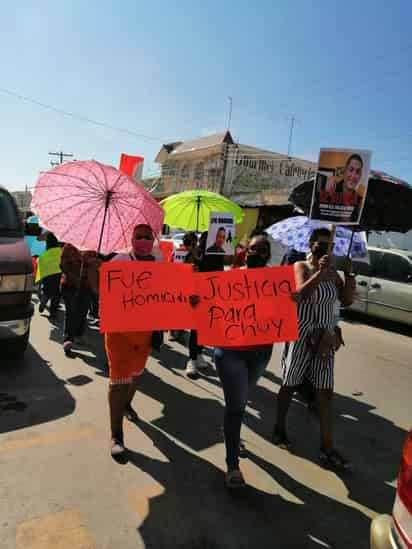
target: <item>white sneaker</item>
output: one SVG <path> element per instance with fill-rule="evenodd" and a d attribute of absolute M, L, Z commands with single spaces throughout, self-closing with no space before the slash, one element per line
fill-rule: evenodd
<path fill-rule="evenodd" d="M 202 355 L 198 355 L 198 356 L 196 360 L 196 367 L 201 370 L 209 369 L 208 368 L 209 366 L 205 359 Z"/>
<path fill-rule="evenodd" d="M 197 376 L 198 372 L 196 361 L 192 360 L 189 360 L 188 364 L 187 364 L 185 372 L 188 377 L 190 378 L 194 378 Z"/>

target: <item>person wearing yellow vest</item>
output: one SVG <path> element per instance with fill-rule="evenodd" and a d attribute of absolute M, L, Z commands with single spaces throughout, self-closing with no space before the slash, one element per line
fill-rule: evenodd
<path fill-rule="evenodd" d="M 40 313 L 44 312 L 49 301 L 50 301 L 50 318 L 54 318 L 58 309 L 60 301 L 60 286 L 61 272 L 60 263 L 62 250 L 57 239 L 53 233 L 47 232 L 39 236 L 37 240 L 46 240 L 46 251 L 39 256 L 37 265 L 36 282 L 41 282 L 41 294 L 39 308 Z"/>

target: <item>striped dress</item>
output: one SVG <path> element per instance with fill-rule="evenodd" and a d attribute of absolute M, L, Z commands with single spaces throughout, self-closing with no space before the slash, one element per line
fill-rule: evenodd
<path fill-rule="evenodd" d="M 285 345 L 282 357 L 282 373 L 283 385 L 290 386 L 297 386 L 301 384 L 306 376 L 316 389 L 333 389 L 334 375 L 334 356 L 333 352 L 326 359 L 315 356 L 309 347 L 307 341 L 313 330 L 320 327 L 333 329 L 335 324 L 334 307 L 338 297 L 335 281 L 323 281 L 317 287 L 310 297 L 299 303 L 298 308 L 298 315 L 299 337 L 297 341 Z"/>

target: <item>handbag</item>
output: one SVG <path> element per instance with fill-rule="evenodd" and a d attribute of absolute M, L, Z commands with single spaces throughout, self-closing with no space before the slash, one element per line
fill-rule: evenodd
<path fill-rule="evenodd" d="M 338 325 L 333 328 L 316 328 L 309 334 L 307 342 L 312 353 L 317 357 L 324 360 L 339 350 L 342 345 L 345 345 L 341 328 Z M 306 264 L 308 270 L 310 271 L 309 265 Z"/>
<path fill-rule="evenodd" d="M 325 359 L 339 350 L 342 345 L 345 345 L 341 328 L 337 326 L 332 329 L 326 328 L 315 328 L 308 337 L 308 345 L 312 353 L 318 358 Z"/>

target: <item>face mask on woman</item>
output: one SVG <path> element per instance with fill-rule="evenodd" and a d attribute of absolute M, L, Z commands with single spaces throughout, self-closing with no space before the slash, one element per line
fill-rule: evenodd
<path fill-rule="evenodd" d="M 140 257 L 144 257 L 150 255 L 153 249 L 153 247 L 154 243 L 152 239 L 139 239 L 133 238 L 132 241 L 133 250 L 136 256 Z"/>

